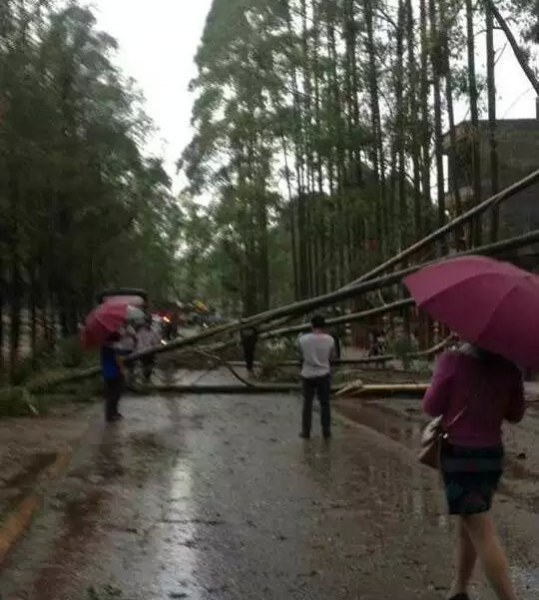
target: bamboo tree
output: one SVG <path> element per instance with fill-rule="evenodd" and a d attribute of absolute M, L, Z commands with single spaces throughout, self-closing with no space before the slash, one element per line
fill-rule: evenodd
<path fill-rule="evenodd" d="M 471 123 L 472 128 L 470 144 L 471 148 L 471 167 L 473 198 L 473 203 L 476 205 L 480 204 L 482 195 L 481 182 L 481 173 L 480 138 L 478 100 L 479 97 L 477 87 L 475 59 L 474 16 L 474 12 L 472 0 L 465 0 L 467 38 L 468 76 L 469 99 L 470 103 Z M 482 236 L 481 229 L 482 227 L 480 218 L 478 218 L 472 227 L 471 238 L 474 245 L 480 245 Z"/>
<path fill-rule="evenodd" d="M 436 0 L 429 0 L 430 33 L 431 37 L 431 59 L 433 78 L 434 114 L 434 129 L 435 155 L 437 186 L 438 218 L 438 227 L 443 227 L 446 221 L 445 206 L 445 186 L 443 156 L 442 104 L 441 101 L 441 77 L 443 72 L 442 55 L 443 48 L 438 29 L 438 18 Z M 441 246 L 441 251 L 443 255 L 448 250 L 444 242 Z"/>
<path fill-rule="evenodd" d="M 491 193 L 496 194 L 499 190 L 499 171 L 497 143 L 496 91 L 495 72 L 494 26 L 492 10 L 488 1 L 485 6 L 486 22 L 486 44 L 487 66 L 488 119 L 489 141 Z M 497 206 L 492 211 L 491 215 L 490 234 L 491 241 L 496 241 L 498 236 L 499 222 L 499 211 Z"/>
<path fill-rule="evenodd" d="M 425 212 L 425 225 L 428 231 L 431 226 L 431 220 L 430 216 L 431 206 L 431 162 L 430 158 L 431 140 L 431 113 L 429 103 L 429 50 L 428 18 L 426 0 L 420 0 L 420 35 L 421 49 L 420 72 L 420 105 L 422 126 L 421 130 L 422 176 L 423 207 Z"/>
<path fill-rule="evenodd" d="M 408 51 L 407 67 L 409 82 L 409 124 L 410 152 L 412 157 L 414 198 L 413 206 L 414 214 L 415 236 L 418 240 L 423 234 L 423 213 L 422 206 L 420 160 L 421 162 L 421 145 L 420 136 L 416 134 L 421 128 L 418 112 L 419 100 L 417 93 L 418 77 L 415 50 L 416 45 L 414 12 L 412 0 L 406 0 L 406 32 Z"/>

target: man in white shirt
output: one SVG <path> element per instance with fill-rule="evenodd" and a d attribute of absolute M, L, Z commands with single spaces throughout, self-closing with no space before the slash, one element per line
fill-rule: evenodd
<path fill-rule="evenodd" d="M 322 432 L 325 439 L 329 439 L 331 435 L 331 409 L 330 405 L 331 385 L 331 363 L 335 350 L 335 340 L 325 332 L 325 318 L 320 315 L 315 315 L 311 321 L 312 329 L 310 333 L 300 336 L 297 343 L 301 355 L 302 363 L 301 375 L 303 382 L 303 394 L 304 398 L 301 437 L 309 440 L 311 432 L 313 400 L 316 394 L 320 403 Z"/>
<path fill-rule="evenodd" d="M 158 346 L 160 342 L 160 336 L 152 327 L 152 322 L 151 317 L 148 317 L 145 323 L 137 330 L 137 352 L 143 351 Z M 155 365 L 155 355 L 150 355 L 140 359 L 144 378 L 146 385 L 150 383 Z"/>

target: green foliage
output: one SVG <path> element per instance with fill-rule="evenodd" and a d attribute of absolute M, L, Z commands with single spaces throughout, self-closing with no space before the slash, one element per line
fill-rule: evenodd
<path fill-rule="evenodd" d="M 214 0 L 197 55 L 198 74 L 191 86 L 196 98 L 193 114 L 194 135 L 179 164 L 189 181 L 192 198 L 202 193 L 212 198 L 211 207 L 199 210 L 211 236 L 204 238 L 193 232 L 201 222 L 188 219 L 186 240 L 204 241 L 203 251 L 186 258 L 189 288 L 223 298 L 231 310 L 253 312 L 273 303 L 320 294 L 345 284 L 443 223 L 456 207 L 443 205 L 452 186 L 448 180 L 448 123 L 455 119 L 455 102 L 468 103 L 474 118 L 487 106 L 487 92 L 495 87 L 475 61 L 484 28 L 484 4 L 471 3 L 471 30 L 466 29 L 466 5 L 456 0 L 411 1 L 361 0 Z M 518 0 L 521 6 L 535 27 L 538 12 L 536 0 Z M 275 293 L 285 282 L 286 293 Z"/>
<path fill-rule="evenodd" d="M 12 417 L 33 416 L 39 413 L 39 404 L 37 400 L 29 394 L 29 392 L 23 387 L 10 386 L 5 388 L 0 388 L 0 417 Z"/>
<path fill-rule="evenodd" d="M 290 381 L 290 375 L 284 373 L 279 364 L 289 360 L 297 359 L 298 355 L 294 340 L 285 338 L 276 344 L 266 343 L 261 347 L 258 353 L 258 358 L 261 364 L 260 369 L 260 375 L 262 379 L 276 381 L 282 379 L 286 381 Z"/>
<path fill-rule="evenodd" d="M 86 596 L 87 600 L 121 600 L 123 594 L 121 590 L 115 587 L 110 585 L 106 585 L 98 588 L 99 587 L 92 586 L 88 588 Z"/>
<path fill-rule="evenodd" d="M 418 350 L 417 343 L 411 338 L 402 333 L 397 336 L 392 345 L 392 353 L 402 362 L 402 367 L 405 371 L 409 371 L 413 365 L 413 359 L 410 355 Z"/>
<path fill-rule="evenodd" d="M 82 348 L 78 337 L 72 336 L 61 341 L 58 347 L 61 366 L 68 368 L 79 368 L 83 364 L 85 357 L 85 353 Z"/>
<path fill-rule="evenodd" d="M 34 361 L 30 357 L 26 357 L 26 358 L 19 360 L 13 369 L 11 375 L 11 384 L 15 386 L 23 385 L 31 379 L 34 373 L 35 365 Z"/>
<path fill-rule="evenodd" d="M 75 334 L 78 322 L 94 302 L 98 290 L 119 286 L 143 287 L 156 299 L 167 299 L 174 291 L 176 279 L 176 255 L 181 213 L 171 193 L 171 183 L 159 158 L 144 156 L 143 149 L 152 125 L 143 110 L 141 95 L 114 63 L 117 41 L 98 28 L 93 12 L 75 2 L 23 0 L 3 2 L 0 9 L 0 210 L 3 218 L 0 227 L 0 285 L 9 292 L 0 299 L 0 322 L 8 315 L 8 329 L 0 327 L 0 348 L 9 347 L 8 359 L 12 380 L 21 381 L 17 365 L 20 351 L 29 345 L 30 325 L 33 332 L 31 354 L 43 343 L 52 346 L 57 337 Z M 74 342 L 67 342 L 60 350 L 62 361 L 70 367 L 81 363 Z"/>

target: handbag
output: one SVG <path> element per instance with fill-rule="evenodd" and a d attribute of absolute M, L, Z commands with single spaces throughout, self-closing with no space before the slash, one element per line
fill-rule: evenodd
<path fill-rule="evenodd" d="M 440 416 L 431 420 L 423 430 L 421 441 L 421 448 L 418 457 L 420 463 L 434 469 L 439 469 L 440 463 L 440 458 L 442 443 L 445 433 L 442 424 L 442 417 Z"/>
<path fill-rule="evenodd" d="M 442 416 L 438 416 L 430 421 L 424 429 L 422 434 L 421 443 L 421 448 L 418 457 L 420 463 L 431 468 L 436 469 L 440 469 L 440 459 L 443 440 L 448 435 L 442 424 Z M 448 429 L 460 420 L 467 410 L 466 405 L 454 418 L 448 425 Z"/>

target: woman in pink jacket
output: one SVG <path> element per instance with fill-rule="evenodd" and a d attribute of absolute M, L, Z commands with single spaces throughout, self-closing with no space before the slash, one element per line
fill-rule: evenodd
<path fill-rule="evenodd" d="M 503 358 L 465 343 L 459 350 L 445 353 L 437 364 L 430 387 L 423 400 L 423 410 L 432 417 L 441 416 L 446 437 L 442 446 L 441 467 L 449 513 L 458 516 L 457 573 L 448 596 L 449 600 L 469 600 L 468 589 L 478 556 L 490 583 L 500 600 L 517 600 L 510 578 L 506 556 L 498 538 L 490 513 L 493 498 L 502 474 L 504 453 L 502 441 L 502 425 L 505 420 L 516 424 L 523 418 L 525 410 L 522 377 L 518 367 Z"/>

